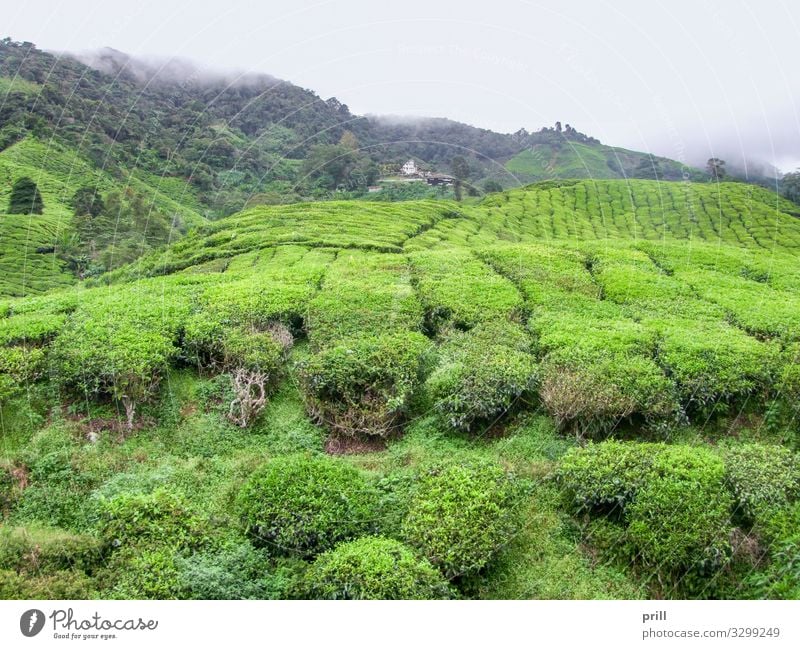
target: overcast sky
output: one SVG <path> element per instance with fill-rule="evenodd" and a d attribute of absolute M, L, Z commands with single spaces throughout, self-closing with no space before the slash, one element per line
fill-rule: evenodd
<path fill-rule="evenodd" d="M 129 3 L 106 0 L 21 0 L 4 8 L 2 31 L 16 40 L 28 40 L 47 50 L 83 51 L 108 46 L 133 54 L 183 57 L 216 68 L 265 72 L 316 91 L 324 98 L 335 95 L 357 113 L 443 116 L 503 132 L 538 128 L 561 120 L 610 144 L 649 151 L 691 163 L 715 155 L 734 161 L 742 156 L 769 161 L 788 171 L 800 164 L 800 76 L 796 71 L 800 49 L 800 4 L 794 0 L 616 0 L 612 1 L 438 0 L 288 0 L 139 0 Z"/>

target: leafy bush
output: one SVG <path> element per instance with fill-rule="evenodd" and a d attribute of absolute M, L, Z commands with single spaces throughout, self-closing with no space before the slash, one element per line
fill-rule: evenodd
<path fill-rule="evenodd" d="M 125 550 L 114 555 L 103 573 L 99 577 L 100 582 L 108 585 L 101 595 L 108 599 L 180 599 L 186 597 L 186 592 L 181 581 L 181 573 L 177 563 L 176 549 L 169 546 L 161 547 L 157 546 Z"/>
<path fill-rule="evenodd" d="M 729 551 L 730 517 L 731 498 L 721 485 L 700 487 L 694 482 L 661 478 L 652 481 L 641 491 L 628 510 L 630 521 L 628 530 L 630 540 L 634 543 L 641 562 L 663 574 L 675 574 L 680 578 L 687 572 L 693 571 L 707 575 L 719 570 L 725 563 Z"/>
<path fill-rule="evenodd" d="M 178 287 L 173 287 L 168 302 L 153 302 L 146 283 L 142 283 L 134 289 L 122 290 L 88 300 L 79 308 L 53 343 L 54 367 L 58 381 L 87 395 L 107 394 L 122 402 L 126 410 L 128 426 L 132 429 L 137 405 L 149 399 L 155 392 L 163 372 L 169 363 L 179 353 L 176 344 L 180 328 L 186 315 L 187 305 Z"/>
<path fill-rule="evenodd" d="M 562 458 L 555 474 L 555 479 L 563 490 L 568 504 L 576 513 L 591 512 L 621 517 L 625 507 L 631 503 L 638 492 L 648 481 L 653 456 L 659 447 L 650 444 L 612 441 L 607 441 L 599 444 L 590 443 L 586 447 L 570 449 Z"/>
<path fill-rule="evenodd" d="M 208 600 L 273 599 L 285 599 L 294 590 L 299 574 L 306 564 L 302 562 L 282 559 L 277 562 L 271 561 L 268 553 L 262 549 L 254 548 L 248 541 L 214 550 L 193 554 L 187 557 L 178 557 L 176 561 L 180 574 L 180 581 L 188 598 Z"/>
<path fill-rule="evenodd" d="M 415 390 L 420 383 L 426 367 L 426 357 L 431 343 L 421 334 L 411 332 L 350 339 L 322 350 L 298 366 L 310 413 L 315 420 L 337 432 L 349 435 L 371 435 L 386 436 L 394 430 L 405 413 Z"/>
<path fill-rule="evenodd" d="M 95 595 L 95 591 L 92 581 L 83 573 L 79 571 L 57 571 L 50 574 L 33 576 L 29 575 L 20 575 L 13 571 L 0 569 L 0 599 L 9 600 L 83 600 L 92 599 Z"/>
<path fill-rule="evenodd" d="M 443 360 L 429 378 L 427 385 L 436 408 L 452 428 L 469 430 L 479 423 L 489 423 L 509 410 L 519 397 L 531 388 L 535 379 L 536 367 L 533 357 L 529 354 L 527 337 L 520 327 L 509 323 L 498 322 L 479 326 L 467 333 L 454 333 L 445 341 L 442 352 Z"/>
<path fill-rule="evenodd" d="M 738 514 L 751 522 L 756 520 L 786 506 L 800 495 L 800 461 L 796 455 L 784 447 L 755 444 L 736 444 L 726 448 L 723 455 L 725 463 L 727 483 L 735 498 Z"/>
<path fill-rule="evenodd" d="M 415 285 L 425 307 L 428 327 L 435 332 L 447 325 L 463 328 L 471 328 L 482 322 L 493 320 L 507 320 L 521 312 L 523 305 L 518 291 L 510 281 L 498 274 L 467 250 L 447 250 L 415 253 L 411 258 Z"/>
<path fill-rule="evenodd" d="M 451 464 L 435 468 L 421 478 L 401 529 L 402 536 L 409 545 L 417 549 L 449 579 L 480 570 L 489 562 L 497 551 L 508 542 L 517 529 L 517 508 L 520 494 L 518 481 L 500 467 L 491 463 L 475 463 L 466 465 Z"/>
<path fill-rule="evenodd" d="M 122 494 L 101 502 L 99 527 L 102 540 L 111 548 L 158 546 L 173 548 L 186 547 L 196 547 L 203 544 L 207 537 L 203 522 L 181 498 L 162 488 L 147 494 Z"/>
<path fill-rule="evenodd" d="M 725 562 L 730 549 L 730 517 L 733 500 L 726 488 L 724 464 L 718 456 L 705 449 L 679 446 L 667 446 L 653 458 L 652 476 L 627 508 L 628 530 L 630 540 L 635 545 L 642 563 L 656 569 L 660 574 L 682 577 L 687 573 L 707 575 L 719 569 Z"/>
<path fill-rule="evenodd" d="M 355 468 L 342 462 L 322 457 L 286 456 L 269 461 L 253 473 L 242 488 L 237 499 L 237 507 L 245 530 L 256 546 L 265 547 L 273 554 L 309 558 L 334 546 L 339 542 L 367 533 L 375 528 L 376 493 L 365 477 Z"/>
<path fill-rule="evenodd" d="M 269 391 L 275 386 L 281 374 L 281 369 L 294 338 L 286 327 L 276 322 L 269 323 L 263 331 L 250 326 L 227 327 L 222 323 L 206 319 L 203 314 L 189 321 L 184 338 L 184 348 L 201 363 L 217 366 L 230 374 L 232 394 L 228 404 L 227 416 L 230 421 L 243 428 L 247 426 L 259 415 L 266 405 Z"/>
<path fill-rule="evenodd" d="M 365 537 L 349 542 L 340 544 L 336 548 L 318 556 L 306 574 L 304 580 L 305 595 L 310 599 L 377 599 L 381 600 L 444 599 L 450 594 L 448 584 L 442 576 L 427 560 L 418 558 L 410 549 L 398 541 L 381 537 Z"/>
<path fill-rule="evenodd" d="M 402 333 L 420 330 L 423 319 L 423 309 L 410 283 L 410 269 L 406 258 L 399 255 L 370 253 L 346 250 L 342 252 L 328 269 L 322 288 L 310 303 L 306 323 L 312 345 L 317 349 L 335 344 L 350 338 Z"/>
<path fill-rule="evenodd" d="M 18 394 L 27 386 L 39 378 L 44 369 L 44 350 L 40 348 L 29 348 L 21 346 L 0 347 L 0 403 L 6 399 Z"/>
<path fill-rule="evenodd" d="M 9 527 L 0 527 L 0 569 L 8 569 L 16 572 L 34 575 L 62 570 L 91 570 L 101 560 L 102 550 L 100 542 L 96 537 L 84 534 L 78 535 L 61 530 L 30 527 Z"/>
<path fill-rule="evenodd" d="M 0 518 L 12 507 L 20 491 L 18 481 L 13 475 L 14 468 L 12 464 L 6 461 L 0 460 Z"/>
<path fill-rule="evenodd" d="M 35 182 L 31 179 L 27 177 L 23 177 L 16 180 L 12 187 L 7 212 L 10 214 L 42 214 L 43 208 L 44 207 L 41 194 Z"/>

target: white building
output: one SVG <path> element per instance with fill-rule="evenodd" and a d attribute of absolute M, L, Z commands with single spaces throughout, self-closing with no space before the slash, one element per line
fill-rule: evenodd
<path fill-rule="evenodd" d="M 406 162 L 402 167 L 402 173 L 405 175 L 416 175 L 418 172 L 415 162 L 412 158 Z"/>

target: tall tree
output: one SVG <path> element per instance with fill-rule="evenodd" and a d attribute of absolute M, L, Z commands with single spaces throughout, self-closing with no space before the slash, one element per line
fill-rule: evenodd
<path fill-rule="evenodd" d="M 781 190 L 783 195 L 790 200 L 800 204 L 800 170 L 798 170 L 784 175 L 781 181 Z"/>
<path fill-rule="evenodd" d="M 715 157 L 708 160 L 706 166 L 707 171 L 711 179 L 715 181 L 720 181 L 725 178 L 726 174 L 725 165 L 725 161 Z"/>
<path fill-rule="evenodd" d="M 101 194 L 97 188 L 86 186 L 78 189 L 75 193 L 72 199 L 72 205 L 76 216 L 87 216 L 96 217 L 103 213 L 104 209 L 104 205 Z"/>
<path fill-rule="evenodd" d="M 16 181 L 12 187 L 9 203 L 8 212 L 12 214 L 42 214 L 43 208 L 44 207 L 41 195 L 35 182 L 31 178 L 23 177 Z"/>
<path fill-rule="evenodd" d="M 451 162 L 451 169 L 455 179 L 454 188 L 455 198 L 460 201 L 462 197 L 462 189 L 464 180 L 468 179 L 470 171 L 469 163 L 467 161 L 464 157 L 459 155 L 454 157 Z"/>

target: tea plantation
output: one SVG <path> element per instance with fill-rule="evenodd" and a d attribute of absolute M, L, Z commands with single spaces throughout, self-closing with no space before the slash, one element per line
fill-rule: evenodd
<path fill-rule="evenodd" d="M 800 370 L 800 208 L 759 187 L 735 183 L 577 180 L 539 183 L 466 205 L 437 200 L 396 203 L 325 202 L 256 208 L 194 228 L 181 240 L 117 269 L 60 291 L 60 268 L 37 261 L 25 295 L 0 301 L 0 596 L 6 598 L 380 598 L 800 598 Z M 28 218 L 43 229 L 60 227 L 56 207 Z M 40 182 L 45 203 L 57 204 L 58 183 Z M 20 242 L 3 236 L 3 246 L 18 254 Z M 6 233 L 15 223 L 0 215 Z"/>

